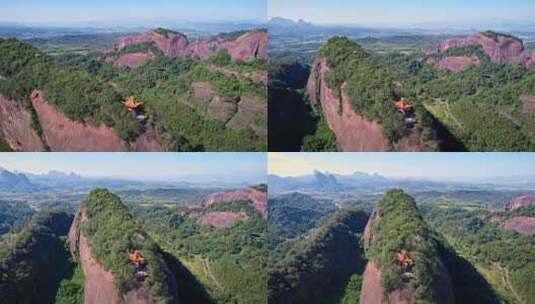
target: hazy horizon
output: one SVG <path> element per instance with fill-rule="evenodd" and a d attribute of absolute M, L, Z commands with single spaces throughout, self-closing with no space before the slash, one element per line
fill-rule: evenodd
<path fill-rule="evenodd" d="M 57 171 L 67 173 L 74 173 L 89 178 L 101 178 L 120 179 L 140 181 L 167 182 L 185 182 L 190 181 L 194 183 L 216 181 L 235 183 L 255 183 L 266 179 L 266 154 L 250 152 L 241 153 L 239 158 L 233 153 L 191 153 L 185 152 L 183 153 L 0 153 L 0 167 L 10 171 L 35 174 L 46 174 L 51 171 Z"/>
<path fill-rule="evenodd" d="M 301 19 L 317 24 L 327 24 L 373 26 L 401 27 L 408 26 L 429 25 L 435 23 L 443 23 L 448 26 L 463 25 L 476 25 L 482 23 L 503 23 L 519 21 L 533 21 L 535 14 L 535 1 L 527 0 L 493 0 L 487 1 L 483 0 L 465 1 L 458 0 L 448 1 L 432 2 L 421 0 L 408 0 L 403 2 L 392 0 L 361 1 L 347 0 L 332 0 L 327 2 L 320 0 L 296 0 L 292 1 L 280 0 L 268 0 L 268 18 L 279 17 L 295 20 Z"/>
<path fill-rule="evenodd" d="M 141 0 L 136 1 L 120 0 L 113 1 L 95 0 L 88 2 L 77 2 L 66 0 L 43 0 L 39 1 L 29 0 L 10 1 L 0 0 L 2 8 L 0 12 L 0 23 L 17 23 L 31 25 L 72 26 L 92 24 L 96 27 L 109 26 L 115 23 L 117 27 L 124 23 L 133 23 L 137 21 L 141 23 L 150 21 L 155 22 L 200 22 L 265 21 L 267 14 L 267 5 L 266 0 L 228 0 L 224 1 L 214 0 L 199 0 L 195 1 L 179 0 L 155 0 L 151 1 Z"/>
<path fill-rule="evenodd" d="M 334 174 L 349 175 L 359 171 L 369 174 L 377 174 L 391 178 L 401 178 L 452 181 L 484 181 L 489 178 L 519 178 L 526 177 L 535 178 L 535 153 L 480 153 L 474 152 L 458 153 L 346 153 L 269 153 L 268 160 L 268 174 L 284 177 L 295 177 L 309 175 L 315 170 Z"/>

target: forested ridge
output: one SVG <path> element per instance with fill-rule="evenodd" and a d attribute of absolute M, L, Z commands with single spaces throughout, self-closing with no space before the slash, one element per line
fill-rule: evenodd
<path fill-rule="evenodd" d="M 113 129 L 122 140 L 133 143 L 146 128 L 121 103 L 132 95 L 144 103 L 149 125 L 154 127 L 165 146 L 165 150 L 192 151 L 238 151 L 265 150 L 267 138 L 267 119 L 265 111 L 267 100 L 267 81 L 263 75 L 268 67 L 265 60 L 233 61 L 224 49 L 203 60 L 193 60 L 187 57 L 169 58 L 152 42 L 135 43 L 110 53 L 90 52 L 86 54 L 62 53 L 54 57 L 47 55 L 37 48 L 15 39 L 1 39 L 0 44 L 0 76 L 0 92 L 6 99 L 15 99 L 22 103 L 32 116 L 32 126 L 41 138 L 43 133 L 30 99 L 31 93 L 38 89 L 44 91 L 43 99 L 56 107 L 59 111 L 72 120 L 97 126 L 102 124 Z M 151 54 L 149 60 L 136 69 L 122 66 L 113 62 L 128 54 Z M 196 93 L 195 86 L 200 83 L 206 83 L 215 96 L 221 96 L 221 102 L 213 104 L 211 109 Z M 3 144 L 0 140 L 0 149 L 6 149 Z M 230 39 L 238 35 L 229 33 Z M 233 120 L 229 125 L 229 119 L 235 116 Z M 219 119 L 222 112 L 224 117 Z"/>
<path fill-rule="evenodd" d="M 535 71 L 530 70 L 519 64 L 500 64 L 492 62 L 479 45 L 451 49 L 433 56 L 437 61 L 452 56 L 465 56 L 469 58 L 477 58 L 477 63 L 456 72 L 436 68 L 430 62 L 430 57 L 420 53 L 408 54 L 389 53 L 385 54 L 375 54 L 364 49 L 358 44 L 344 37 L 335 37 L 328 40 L 321 49 L 318 56 L 325 59 L 331 69 L 327 75 L 327 84 L 340 94 L 341 83 L 347 83 L 347 93 L 354 110 L 369 119 L 380 122 L 386 136 L 390 141 L 394 142 L 406 134 L 407 130 L 400 116 L 396 115 L 392 100 L 401 97 L 411 102 L 414 109 L 417 124 L 422 131 L 422 138 L 429 147 L 441 150 L 500 151 L 524 151 L 533 150 L 535 146 L 534 124 L 531 113 L 527 113 L 521 96 L 535 96 Z"/>

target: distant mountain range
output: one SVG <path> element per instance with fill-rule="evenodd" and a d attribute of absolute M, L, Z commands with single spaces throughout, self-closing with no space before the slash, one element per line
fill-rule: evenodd
<path fill-rule="evenodd" d="M 27 24 L 11 22 L 0 22 L 0 37 L 14 37 L 19 39 L 42 38 L 48 38 L 69 35 L 82 35 L 112 33 L 128 33 L 143 32 L 153 28 L 162 27 L 173 30 L 196 36 L 215 35 L 220 33 L 261 28 L 265 26 L 265 22 L 259 21 L 235 21 L 237 22 L 225 21 L 204 22 L 196 21 L 182 21 L 158 19 L 159 20 L 137 20 L 131 21 L 125 20 L 121 21 L 97 22 L 66 23 L 58 24 Z"/>
<path fill-rule="evenodd" d="M 496 31 L 500 31 L 520 35 L 535 35 L 535 23 L 531 20 L 517 20 L 519 21 L 503 20 L 456 23 L 432 22 L 410 24 L 395 26 L 368 26 L 345 24 L 316 24 L 303 20 L 299 20 L 295 21 L 290 19 L 279 17 L 273 17 L 267 22 L 270 34 L 282 34 L 286 35 L 301 34 L 346 35 L 371 34 L 407 34 L 411 33 L 416 34 L 442 34 L 457 35 L 477 32 L 491 29 Z"/>
<path fill-rule="evenodd" d="M 0 192 L 31 192 L 37 189 L 30 181 L 26 175 L 21 173 L 13 173 L 4 169 L 0 167 Z"/>
<path fill-rule="evenodd" d="M 355 190 L 362 191 L 384 191 L 393 188 L 402 188 L 408 191 L 435 191 L 458 190 L 483 190 L 512 189 L 530 190 L 534 189 L 535 177 L 530 176 L 520 177 L 490 177 L 469 182 L 465 180 L 453 181 L 440 181 L 423 178 L 391 178 L 376 174 L 370 174 L 363 172 L 357 172 L 347 175 L 335 174 L 327 172 L 322 172 L 315 170 L 312 175 L 308 175 L 293 177 L 283 177 L 275 175 L 268 175 L 269 190 L 273 193 L 282 192 L 302 191 L 307 192 L 324 192 L 347 191 Z"/>

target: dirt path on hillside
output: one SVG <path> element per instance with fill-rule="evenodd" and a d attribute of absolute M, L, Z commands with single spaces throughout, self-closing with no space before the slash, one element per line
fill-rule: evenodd
<path fill-rule="evenodd" d="M 524 304 L 524 302 L 520 296 L 518 295 L 510 282 L 508 270 L 509 269 L 501 267 L 501 265 L 497 265 L 498 269 L 500 269 L 502 280 L 506 286 L 511 292 L 512 294 L 519 303 Z"/>
<path fill-rule="evenodd" d="M 203 258 L 202 260 L 205 272 L 210 279 L 214 282 L 219 289 L 223 291 L 224 289 L 224 288 L 219 282 L 216 278 L 211 269 L 210 266 L 208 258 Z"/>

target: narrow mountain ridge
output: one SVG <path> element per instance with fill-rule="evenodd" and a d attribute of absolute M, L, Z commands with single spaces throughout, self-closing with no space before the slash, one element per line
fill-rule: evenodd
<path fill-rule="evenodd" d="M 454 303 L 454 296 L 451 279 L 448 270 L 441 259 L 440 242 L 424 221 L 417 208 L 414 199 L 401 190 L 390 190 L 377 205 L 366 227 L 364 234 L 364 245 L 369 262 L 364 275 L 360 297 L 360 304 L 383 303 L 418 303 L 422 301 L 432 303 Z"/>
<path fill-rule="evenodd" d="M 129 213 L 118 197 L 105 189 L 96 189 L 82 202 L 69 232 L 69 249 L 79 262 L 85 276 L 84 298 L 86 303 L 178 303 L 177 283 L 165 261 L 161 249 L 142 229 Z"/>

